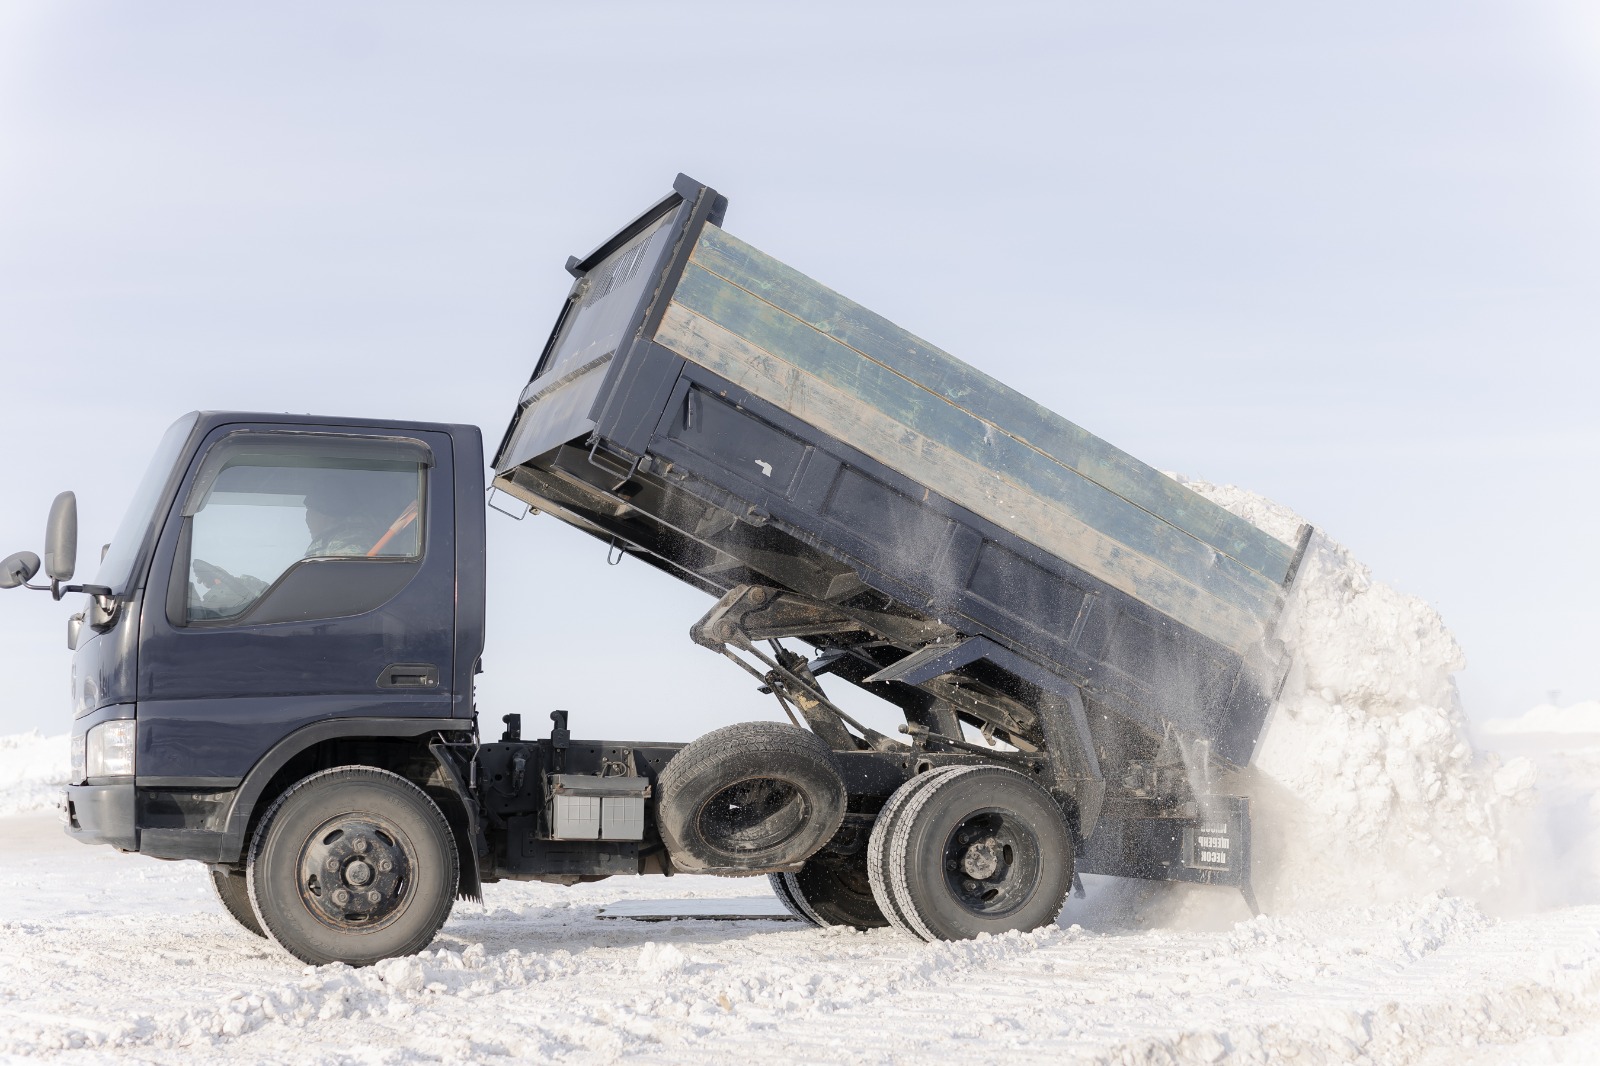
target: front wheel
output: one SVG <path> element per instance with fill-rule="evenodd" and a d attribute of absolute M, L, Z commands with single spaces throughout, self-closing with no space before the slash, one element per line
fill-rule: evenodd
<path fill-rule="evenodd" d="M 417 786 L 393 773 L 369 766 L 345 766 L 310 775 L 286 791 L 264 815 L 252 841 L 247 871 L 248 888 L 255 912 L 269 936 L 297 958 L 312 964 L 340 962 L 363 967 L 385 958 L 415 953 L 430 943 L 450 913 L 458 880 L 458 855 L 448 823 L 434 802 Z"/>

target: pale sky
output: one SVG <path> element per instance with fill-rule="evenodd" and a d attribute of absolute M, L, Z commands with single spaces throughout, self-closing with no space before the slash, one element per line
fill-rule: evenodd
<path fill-rule="evenodd" d="M 730 196 L 727 229 L 1161 468 L 1250 488 L 1295 508 L 1370 564 L 1378 578 L 1436 604 L 1467 651 L 1462 696 L 1475 719 L 1518 713 L 1559 690 L 1562 702 L 1600 697 L 1600 561 L 1596 560 L 1600 282 L 1600 25 L 1585 3 L 749 4 L 70 3 L 0 0 L 0 362 L 11 390 L 0 438 L 9 468 L 0 551 L 39 550 L 49 500 L 64 487 L 78 492 L 85 579 L 164 427 L 188 409 L 255 409 L 477 423 L 497 442 L 570 282 L 562 267 L 662 195 L 680 169 Z M 490 515 L 490 640 L 479 691 L 486 732 L 516 710 L 540 733 L 548 709 L 570 708 L 578 735 L 682 740 L 717 724 L 776 712 L 740 673 L 686 638 L 709 599 L 635 562 L 608 569 L 603 546 L 547 517 L 519 523 Z M 17 590 L 0 594 L 0 732 L 68 729 L 66 604 Z"/>

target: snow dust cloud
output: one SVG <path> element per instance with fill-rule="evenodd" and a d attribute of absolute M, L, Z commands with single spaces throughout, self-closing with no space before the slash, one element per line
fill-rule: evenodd
<path fill-rule="evenodd" d="M 1548 845 L 1541 827 L 1552 813 L 1538 786 L 1537 747 L 1505 754 L 1475 747 L 1453 676 L 1467 665 L 1463 651 L 1435 608 L 1380 581 L 1344 547 L 1319 530 L 1312 537 L 1278 630 L 1294 661 L 1250 767 L 1232 785 L 1253 797 L 1255 881 L 1264 909 L 1270 913 L 1312 907 L 1383 903 L 1435 892 L 1468 897 L 1493 910 L 1571 901 L 1549 893 L 1551 867 L 1580 858 Z M 1302 516 L 1249 491 L 1179 477 L 1188 487 L 1286 542 L 1292 543 Z M 1600 746 L 1600 715 L 1589 726 Z"/>

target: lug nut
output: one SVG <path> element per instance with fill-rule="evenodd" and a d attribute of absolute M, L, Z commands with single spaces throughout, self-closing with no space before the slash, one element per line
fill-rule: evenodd
<path fill-rule="evenodd" d="M 367 892 L 367 898 L 369 902 L 374 904 L 378 903 L 381 897 L 379 892 L 375 890 Z"/>
<path fill-rule="evenodd" d="M 326 862 L 326 868 L 330 871 L 337 871 L 339 867 L 339 860 L 334 857 L 329 857 Z"/>
<path fill-rule="evenodd" d="M 393 862 L 388 859 L 383 859 L 378 865 L 379 870 L 384 873 L 387 873 L 393 871 Z"/>
<path fill-rule="evenodd" d="M 339 889 L 334 892 L 332 897 L 334 902 L 339 905 L 345 905 L 349 900 L 349 893 L 343 889 Z"/>
<path fill-rule="evenodd" d="M 367 851 L 369 846 L 369 841 L 365 838 L 357 838 L 353 844 L 354 850 L 358 852 L 363 853 Z"/>

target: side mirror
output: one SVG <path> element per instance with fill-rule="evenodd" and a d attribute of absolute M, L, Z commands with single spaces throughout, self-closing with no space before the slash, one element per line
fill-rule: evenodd
<path fill-rule="evenodd" d="M 0 589 L 8 589 L 23 585 L 37 573 L 40 567 L 39 557 L 35 553 L 23 551 L 13 554 L 0 562 Z"/>
<path fill-rule="evenodd" d="M 47 576 L 53 581 L 62 582 L 70 580 L 74 574 L 77 545 L 77 516 L 75 495 L 70 491 L 59 493 L 53 502 L 47 523 L 45 543 L 45 568 Z"/>

